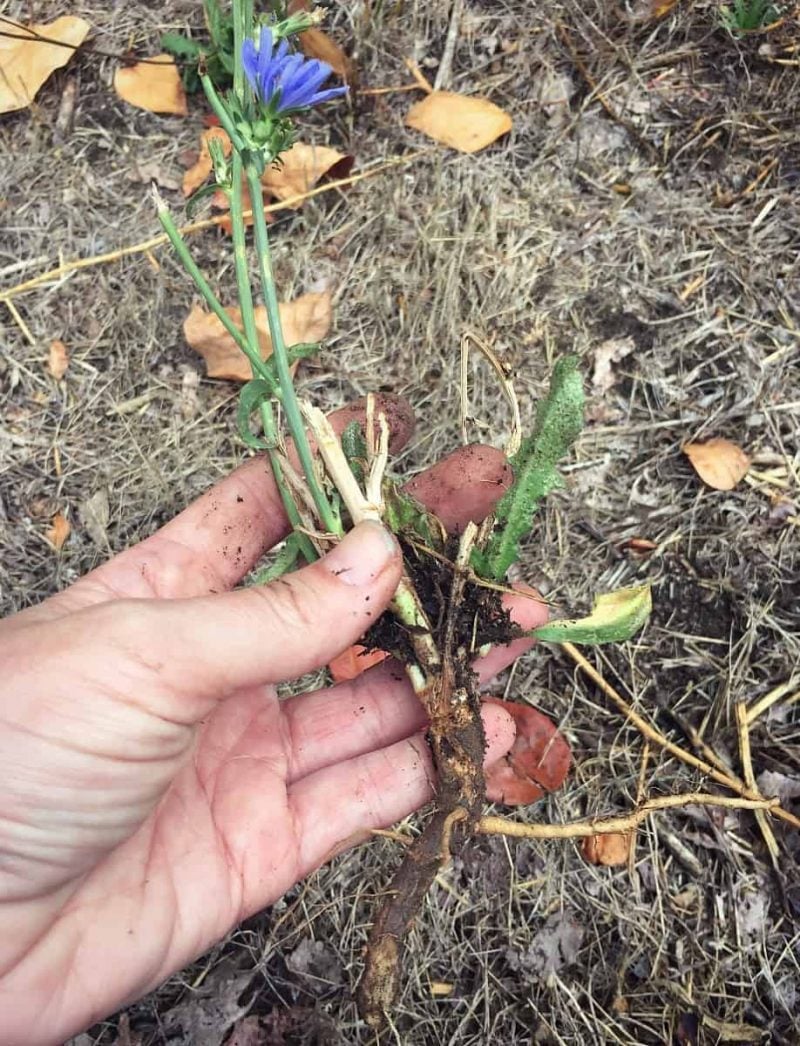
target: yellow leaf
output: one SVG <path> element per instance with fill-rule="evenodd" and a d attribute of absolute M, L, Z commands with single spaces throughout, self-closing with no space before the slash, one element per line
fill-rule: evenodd
<path fill-rule="evenodd" d="M 487 99 L 441 91 L 434 91 L 411 108 L 406 119 L 406 125 L 422 132 L 433 139 L 465 153 L 471 153 L 481 150 L 512 129 L 512 119 L 506 112 Z"/>
<path fill-rule="evenodd" d="M 189 345 L 205 359 L 208 376 L 246 382 L 252 377 L 249 363 L 217 317 L 196 304 L 184 322 L 184 334 Z M 280 317 L 287 346 L 320 341 L 328 333 L 332 320 L 332 305 L 330 292 L 304 294 L 292 301 L 279 303 Z M 267 359 L 272 353 L 266 310 L 262 305 L 254 309 L 262 358 Z M 241 311 L 232 307 L 225 310 L 241 330 Z"/>
<path fill-rule="evenodd" d="M 585 618 L 556 620 L 533 630 L 532 635 L 546 642 L 569 642 L 583 644 L 595 644 L 624 641 L 630 638 L 644 625 L 652 609 L 652 600 L 650 586 L 646 585 L 630 587 L 599 595 L 595 599 L 591 614 Z"/>
<path fill-rule="evenodd" d="M 585 859 L 589 863 L 606 866 L 615 866 L 627 864 L 629 858 L 633 837 L 631 833 L 609 833 L 585 837 L 582 846 L 582 852 Z"/>
<path fill-rule="evenodd" d="M 264 189 L 279 200 L 283 200 L 305 193 L 326 175 L 334 177 L 345 177 L 353 166 L 353 157 L 328 147 L 296 142 L 289 151 L 282 154 L 280 164 L 268 167 L 261 179 Z M 292 209 L 301 207 L 301 201 L 290 205 Z"/>
<path fill-rule="evenodd" d="M 145 62 L 140 62 L 132 66 L 118 68 L 114 76 L 114 89 L 119 97 L 130 104 L 151 112 L 186 116 L 188 111 L 185 94 L 178 69 L 172 56 L 161 53 Z"/>
<path fill-rule="evenodd" d="M 63 341 L 59 340 L 53 340 L 50 345 L 48 355 L 48 370 L 52 377 L 60 381 L 66 372 L 69 364 L 69 353 Z"/>
<path fill-rule="evenodd" d="M 708 485 L 717 490 L 732 490 L 744 476 L 750 467 L 750 459 L 741 448 L 731 441 L 719 437 L 703 443 L 687 443 L 682 448 L 699 477 Z"/>
<path fill-rule="evenodd" d="M 229 156 L 231 152 L 231 142 L 225 130 L 220 127 L 212 127 L 202 132 L 200 139 L 200 152 L 194 165 L 185 172 L 182 182 L 182 190 L 185 197 L 191 196 L 206 180 L 213 169 L 213 165 L 209 149 L 209 141 L 216 138 L 220 141 L 225 157 Z"/>
<path fill-rule="evenodd" d="M 88 34 L 90 26 L 85 20 L 72 16 L 63 16 L 48 24 L 36 24 L 28 27 L 3 18 L 3 30 L 11 35 L 0 37 L 0 113 L 15 111 L 30 105 L 40 88 L 55 70 L 64 66 Z M 60 43 L 46 43 L 36 38 L 37 34 Z"/>
<path fill-rule="evenodd" d="M 334 73 L 347 82 L 351 82 L 354 77 L 354 71 L 352 63 L 343 50 L 328 34 L 317 28 L 311 28 L 298 35 L 298 41 L 301 49 L 307 57 L 323 61 L 331 67 Z"/>
<path fill-rule="evenodd" d="M 53 518 L 51 526 L 46 533 L 46 538 L 57 551 L 61 550 L 71 530 L 70 524 L 60 511 Z"/>

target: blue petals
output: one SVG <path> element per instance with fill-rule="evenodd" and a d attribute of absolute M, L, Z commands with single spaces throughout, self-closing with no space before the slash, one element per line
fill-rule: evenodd
<path fill-rule="evenodd" d="M 349 90 L 346 86 L 319 90 L 332 73 L 330 65 L 315 59 L 304 59 L 301 55 L 288 53 L 288 42 L 283 38 L 275 49 L 271 29 L 262 26 L 257 49 L 254 39 L 245 40 L 242 47 L 242 58 L 243 68 L 248 81 L 259 99 L 275 116 L 282 115 L 313 106 L 344 95 Z"/>

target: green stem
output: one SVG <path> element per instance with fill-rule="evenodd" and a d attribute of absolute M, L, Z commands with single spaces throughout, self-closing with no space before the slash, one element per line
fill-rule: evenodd
<path fill-rule="evenodd" d="M 331 533 L 339 535 L 343 533 L 341 522 L 317 479 L 310 447 L 293 384 L 286 345 L 284 341 L 265 218 L 260 202 L 262 198 L 262 188 L 258 169 L 252 161 L 246 161 L 245 167 L 252 208 L 255 237 L 263 295 L 269 324 L 274 360 L 281 392 L 281 400 L 289 429 L 293 436 L 300 463 L 322 524 Z"/>
<path fill-rule="evenodd" d="M 247 147 L 245 142 L 237 130 L 226 107 L 220 98 L 210 77 L 206 74 L 200 76 L 200 81 L 208 101 L 219 120 L 221 126 L 225 131 L 230 139 L 233 148 L 239 152 L 243 152 Z"/>

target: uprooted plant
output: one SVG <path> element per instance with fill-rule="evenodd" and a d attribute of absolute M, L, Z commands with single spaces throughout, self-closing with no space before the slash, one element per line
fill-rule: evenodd
<path fill-rule="evenodd" d="M 221 190 L 229 197 L 241 330 L 199 270 L 164 204 L 157 199 L 159 218 L 180 259 L 203 298 L 252 365 L 253 378 L 241 391 L 238 414 L 239 432 L 246 445 L 265 451 L 293 530 L 276 561 L 257 580 L 268 580 L 320 556 L 351 527 L 366 519 L 383 521 L 397 535 L 404 555 L 404 573 L 388 613 L 372 629 L 364 644 L 391 653 L 401 662 L 430 722 L 428 736 L 438 776 L 437 797 L 425 828 L 406 854 L 375 923 L 358 995 L 362 1014 L 375 1027 L 383 1022 L 397 992 L 404 936 L 438 871 L 477 831 L 487 796 L 482 766 L 485 745 L 473 659 L 487 647 L 521 635 L 501 603 L 507 577 L 542 499 L 563 483 L 556 466 L 582 428 L 583 393 L 576 359 L 567 356 L 555 363 L 548 395 L 540 402 L 531 432 L 523 437 L 513 382 L 491 349 L 479 342 L 511 407 L 512 427 L 505 447 L 514 479 L 490 517 L 451 538 L 438 518 L 408 495 L 388 471 L 389 420 L 369 396 L 364 423 L 352 422 L 339 438 L 317 406 L 299 399 L 292 378 L 292 362 L 317 350 L 317 345 L 285 345 L 261 199 L 261 176 L 294 142 L 293 119 L 298 113 L 347 93 L 344 87 L 324 88 L 331 71 L 325 64 L 293 53 L 291 38 L 316 22 L 316 15 L 303 12 L 279 19 L 254 20 L 251 0 L 234 0 L 232 14 L 234 68 L 232 92 L 221 96 L 207 68 L 198 70 L 202 87 L 233 148 L 228 160 L 218 142 L 210 142 L 215 182 L 200 193 Z M 541 640 L 592 643 L 627 639 L 645 622 L 649 609 L 649 591 L 645 586 L 599 597 L 591 617 L 577 621 L 557 621 L 534 631 Z M 249 193 L 261 291 L 268 317 L 272 354 L 264 360 L 255 324 L 253 294 L 246 252 L 244 189 Z M 294 444 L 294 456 L 289 456 L 283 425 Z M 260 422 L 260 434 L 252 432 L 254 416 Z M 319 451 L 314 455 L 309 432 Z"/>

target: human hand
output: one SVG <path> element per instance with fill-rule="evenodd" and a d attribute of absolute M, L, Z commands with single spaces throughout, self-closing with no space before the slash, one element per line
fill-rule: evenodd
<path fill-rule="evenodd" d="M 0 1042 L 7 1046 L 57 1043 L 151 989 L 331 857 L 430 800 L 433 768 L 422 735 L 424 716 L 398 665 L 388 661 L 352 682 L 278 701 L 274 685 L 321 666 L 359 637 L 387 605 L 399 578 L 402 558 L 392 536 L 374 523 L 360 526 L 324 559 L 268 586 L 231 591 L 264 552 L 286 534 L 286 521 L 263 458 L 247 462 L 151 538 L 116 557 L 62 593 L 0 624 Z M 498 451 L 467 447 L 414 481 L 413 492 L 453 528 L 487 513 L 508 482 L 508 468 Z M 513 742 L 514 726 L 502 708 L 486 706 L 487 761 L 499 758 Z M 492 652 L 475 667 L 485 680 L 522 653 L 526 640 Z M 515 618 L 528 628 L 543 622 L 541 604 L 512 599 Z M 395 404 L 395 444 L 406 438 L 411 420 Z M 340 431 L 354 414 L 346 409 L 334 417 Z"/>

